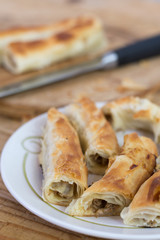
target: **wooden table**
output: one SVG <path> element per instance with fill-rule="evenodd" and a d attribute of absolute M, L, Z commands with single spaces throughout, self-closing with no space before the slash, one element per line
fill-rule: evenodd
<path fill-rule="evenodd" d="M 128 95 L 138 95 L 147 97 L 153 101 L 160 104 L 159 92 L 160 86 L 160 57 L 147 60 L 110 71 L 96 72 L 58 83 L 43 88 L 6 98 L 0 101 L 0 152 L 6 141 L 13 132 L 26 121 L 41 113 L 46 111 L 49 107 L 54 106 L 59 107 L 67 104 L 73 100 L 77 95 L 83 93 L 90 97 L 96 101 L 105 101 Z M 66 18 L 88 13 L 93 13 L 99 16 L 103 20 L 106 33 L 110 45 L 110 49 L 121 46 L 132 41 L 160 32 L 160 2 L 148 0 L 123 0 L 119 1 L 113 0 L 58 0 L 43 0 L 39 1 L 27 0 L 0 0 L 0 21 L 2 30 L 11 26 L 19 26 L 36 25 L 55 21 Z M 83 239 L 89 240 L 94 238 L 71 232 L 53 225 L 32 214 L 18 203 L 7 190 L 0 178 L 0 239 L 5 240 L 14 239 L 19 240 L 23 239 L 46 240 L 52 239 L 61 240 L 66 240 L 70 239 L 79 240 Z M 13 82 L 22 81 L 27 75 L 15 77 L 8 73 L 4 70 L 0 68 L 0 87 Z"/>

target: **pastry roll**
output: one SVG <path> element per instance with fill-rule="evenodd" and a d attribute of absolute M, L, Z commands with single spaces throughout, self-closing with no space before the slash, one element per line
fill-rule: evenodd
<path fill-rule="evenodd" d="M 136 128 L 145 130 L 149 130 L 152 131 L 155 137 L 155 140 L 158 144 L 160 141 L 160 107 L 146 99 L 142 99 L 137 97 L 128 97 L 120 99 L 107 103 L 102 109 L 106 117 L 110 121 L 112 125 L 115 130 L 136 129 Z"/>
<path fill-rule="evenodd" d="M 13 42 L 25 42 L 38 40 L 43 39 L 50 37 L 55 34 L 63 31 L 68 30 L 76 26 L 82 21 L 86 21 L 90 19 L 90 17 L 84 16 L 83 17 L 73 18 L 60 21 L 56 23 L 50 24 L 44 26 L 16 28 L 11 29 L 2 31 L 0 33 L 0 64 L 2 60 L 3 50 L 8 45 Z"/>
<path fill-rule="evenodd" d="M 124 208 L 122 212 L 121 211 L 121 216 L 125 224 L 131 225 L 139 227 L 160 227 L 160 171 L 159 171 L 155 173 L 148 179 L 148 180 L 144 182 L 135 196 L 129 207 Z"/>
<path fill-rule="evenodd" d="M 3 63 L 6 68 L 13 73 L 21 73 L 30 70 L 35 70 L 43 68 L 50 65 L 70 58 L 84 56 L 88 57 L 94 55 L 101 53 L 106 47 L 106 41 L 103 30 L 102 25 L 99 19 L 93 18 L 80 18 L 74 26 L 68 29 L 67 28 L 59 32 L 48 38 L 41 40 L 30 42 L 20 42 L 10 43 L 5 49 L 3 59 Z"/>
<path fill-rule="evenodd" d="M 151 139 L 144 137 L 140 137 L 135 133 L 133 133 L 124 137 L 124 144 L 121 150 L 121 153 L 115 157 L 115 161 L 112 163 L 111 167 L 107 169 L 105 174 L 103 178 L 96 182 L 84 192 L 80 198 L 72 201 L 66 210 L 70 215 L 85 216 L 110 216 L 119 215 L 122 209 L 126 206 L 128 206 L 140 186 L 146 179 L 150 177 L 152 173 L 155 166 L 155 154 L 157 157 L 157 149 L 154 143 Z"/>
<path fill-rule="evenodd" d="M 82 148 L 85 154 L 85 158 L 87 165 L 88 169 L 91 173 L 100 174 L 104 174 L 106 169 L 108 165 L 108 161 L 109 157 L 114 155 L 118 153 L 119 148 L 116 136 L 112 128 L 105 118 L 101 110 L 97 108 L 93 102 L 89 98 L 85 97 L 80 97 L 76 102 L 66 107 L 65 113 L 77 131 L 79 136 Z"/>
<path fill-rule="evenodd" d="M 48 117 L 46 126 L 44 132 L 42 144 L 42 148 L 40 156 L 40 163 L 42 166 L 44 178 L 43 182 L 42 191 L 42 195 L 45 201 L 55 204 L 67 206 L 71 201 L 71 200 L 80 196 L 87 187 L 87 170 L 86 165 L 84 161 L 84 157 L 81 149 L 77 133 L 64 115 L 53 108 L 51 108 L 48 113 Z"/>

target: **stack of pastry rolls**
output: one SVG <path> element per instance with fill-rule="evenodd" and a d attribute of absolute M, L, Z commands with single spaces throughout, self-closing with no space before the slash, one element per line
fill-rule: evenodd
<path fill-rule="evenodd" d="M 79 119 L 77 119 L 76 125 L 72 126 L 67 117 L 53 108 L 49 110 L 46 125 L 44 131 L 42 145 L 42 150 L 39 158 L 43 169 L 44 178 L 43 183 L 42 193 L 44 200 L 55 204 L 67 206 L 72 200 L 78 198 L 84 191 L 87 187 L 87 179 L 86 162 L 90 166 L 89 170 L 100 174 L 105 172 L 105 170 L 108 166 L 108 158 L 115 155 L 119 152 L 119 148 L 116 136 L 110 125 L 105 118 L 100 109 L 99 110 L 90 99 L 84 97 L 79 99 L 77 105 L 79 106 L 79 110 L 77 106 L 77 111 L 72 111 L 72 106 L 66 109 L 66 112 L 74 115 L 73 119 L 76 115 Z M 82 138 L 84 141 L 84 156 L 82 152 L 78 136 L 79 135 L 81 143 L 83 145 Z M 76 130 L 73 128 L 76 127 Z M 92 167 L 95 166 L 95 169 Z"/>
<path fill-rule="evenodd" d="M 141 185 L 146 179 L 150 177 L 153 172 L 156 163 L 157 149 L 154 143 L 151 139 L 144 137 L 140 137 L 135 133 L 124 136 L 124 144 L 122 148 L 120 153 L 116 156 L 110 159 L 111 163 L 110 164 L 111 166 L 107 169 L 105 174 L 102 179 L 96 182 L 84 192 L 82 196 L 79 199 L 72 201 L 68 208 L 66 210 L 70 215 L 87 216 L 110 216 L 119 215 L 123 208 L 129 205 L 137 191 Z"/>
<path fill-rule="evenodd" d="M 160 181 L 160 172 L 153 174 L 156 164 L 156 160 L 158 153 L 156 144 L 149 138 L 133 133 L 124 136 L 124 143 L 122 147 L 119 147 L 116 135 L 111 125 L 105 118 L 101 109 L 97 108 L 95 104 L 88 98 L 83 96 L 79 98 L 73 103 L 67 106 L 64 111 L 65 115 L 52 108 L 49 110 L 47 122 L 44 132 L 42 148 L 40 156 L 40 161 L 42 165 L 44 176 L 42 193 L 45 200 L 55 204 L 67 206 L 66 211 L 68 214 L 78 216 L 117 216 L 121 215 L 125 224 L 140 226 L 160 226 L 159 216 L 160 217 L 159 203 Z M 89 187 L 87 187 L 87 167 L 90 173 L 99 174 L 103 175 L 99 181 L 95 182 Z"/>

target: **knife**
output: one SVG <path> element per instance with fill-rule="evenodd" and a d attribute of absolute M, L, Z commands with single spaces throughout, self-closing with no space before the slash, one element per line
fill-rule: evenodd
<path fill-rule="evenodd" d="M 141 40 L 123 47 L 107 53 L 100 57 L 94 60 L 88 62 L 84 62 L 83 64 L 76 65 L 69 68 L 44 74 L 39 76 L 33 77 L 22 82 L 16 83 L 0 88 L 0 98 L 2 98 L 19 93 L 47 85 L 80 75 L 94 71 L 99 70 L 106 70 L 143 59 L 159 55 L 160 53 L 160 34 L 155 36 Z"/>

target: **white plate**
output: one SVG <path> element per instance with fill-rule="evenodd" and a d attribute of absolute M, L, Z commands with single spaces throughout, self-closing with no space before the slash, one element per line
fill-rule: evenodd
<path fill-rule="evenodd" d="M 41 196 L 41 191 L 42 173 L 38 163 L 38 154 L 40 150 L 40 145 L 43 126 L 45 125 L 47 115 L 43 114 L 35 118 L 22 126 L 10 137 L 3 150 L 1 158 L 1 171 L 3 180 L 10 193 L 14 196 L 16 200 L 33 213 L 49 222 L 73 231 L 97 237 L 121 239 L 160 239 L 160 230 L 157 228 L 152 229 L 146 228 L 134 228 L 124 225 L 120 217 L 98 217 L 100 218 L 88 217 L 81 218 L 79 217 L 72 217 L 64 212 L 65 208 L 44 202 Z M 117 134 L 119 140 L 122 145 L 124 132 L 123 132 Z M 93 181 L 93 176 L 90 176 L 90 181 Z M 99 102 L 99 107 L 103 104 Z M 59 110 L 63 112 L 63 108 Z"/>

